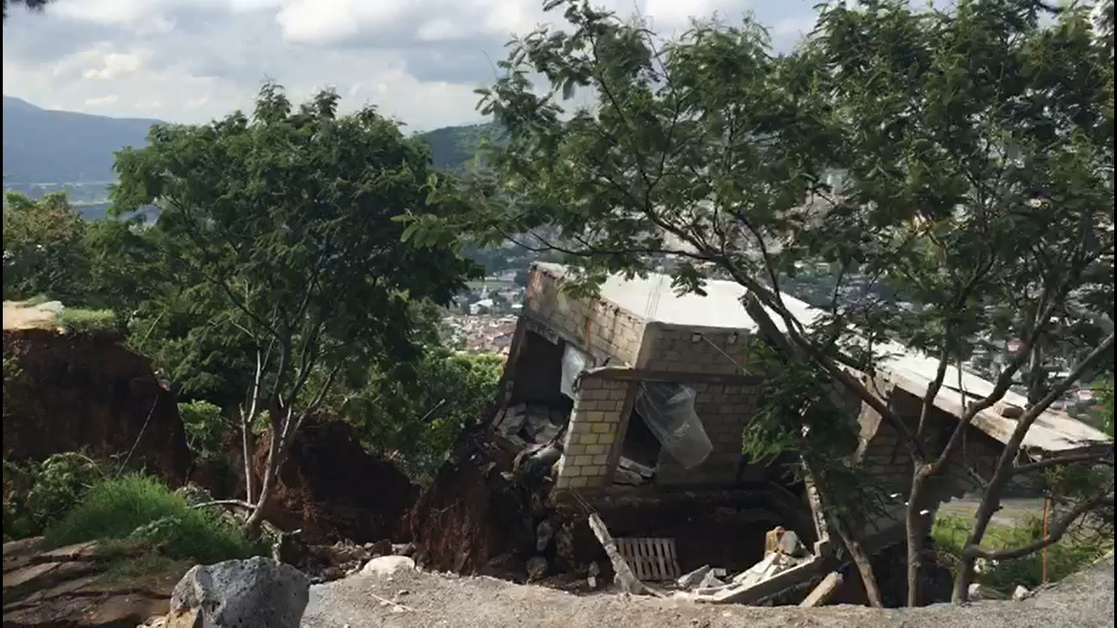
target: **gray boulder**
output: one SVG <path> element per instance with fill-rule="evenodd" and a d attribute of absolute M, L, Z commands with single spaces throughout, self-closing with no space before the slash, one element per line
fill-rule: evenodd
<path fill-rule="evenodd" d="M 197 565 L 187 572 L 175 587 L 171 600 L 171 618 L 194 617 L 195 624 L 215 628 L 298 628 L 309 599 L 310 580 L 294 567 L 261 557 L 256 557 L 245 560 L 233 560 L 211 565 Z"/>

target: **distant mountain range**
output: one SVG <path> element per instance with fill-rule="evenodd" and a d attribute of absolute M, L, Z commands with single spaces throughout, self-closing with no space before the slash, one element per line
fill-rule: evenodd
<path fill-rule="evenodd" d="M 4 188 L 27 190 L 80 186 L 86 188 L 113 181 L 113 153 L 126 146 L 142 146 L 151 125 L 161 121 L 150 119 L 117 118 L 72 112 L 47 110 L 17 98 L 3 96 L 3 166 Z M 496 128 L 492 123 L 441 128 L 421 135 L 431 147 L 434 166 L 439 168 L 457 169 L 473 158 L 482 137 L 493 132 Z"/>

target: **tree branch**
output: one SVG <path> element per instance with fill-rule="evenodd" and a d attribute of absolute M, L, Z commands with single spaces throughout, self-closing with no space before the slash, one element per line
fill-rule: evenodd
<path fill-rule="evenodd" d="M 970 556 L 990 560 L 1008 560 L 1021 558 L 1032 554 L 1058 542 L 1077 519 L 1091 511 L 1101 507 L 1108 506 L 1112 507 L 1114 503 L 1114 495 L 1111 491 L 1081 503 L 1051 525 L 1046 536 L 1022 547 L 1005 550 L 988 550 L 973 546 L 968 546 L 965 550 Z"/>

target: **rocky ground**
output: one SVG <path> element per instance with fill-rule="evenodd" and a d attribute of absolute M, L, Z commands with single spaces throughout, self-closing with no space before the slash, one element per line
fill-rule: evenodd
<path fill-rule="evenodd" d="M 961 608 L 943 604 L 914 610 L 877 610 L 848 606 L 817 609 L 701 606 L 674 600 L 658 600 L 607 594 L 577 596 L 546 588 L 513 584 L 490 578 L 463 578 L 411 571 L 398 572 L 391 576 L 360 575 L 311 588 L 310 602 L 303 620 L 304 628 L 363 628 L 382 627 L 419 628 L 517 627 L 521 626 L 575 628 L 620 625 L 630 628 L 700 627 L 705 628 L 758 628 L 795 627 L 832 628 L 852 626 L 859 628 L 1010 628 L 1110 628 L 1114 626 L 1114 563 L 1112 555 L 1091 568 L 1022 602 L 984 602 Z"/>

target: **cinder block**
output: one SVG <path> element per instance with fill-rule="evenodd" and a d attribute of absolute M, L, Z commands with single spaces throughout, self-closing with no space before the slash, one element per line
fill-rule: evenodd
<path fill-rule="evenodd" d="M 603 435 L 595 433 L 583 433 L 578 435 L 578 441 L 580 444 L 589 445 L 600 443 L 612 442 L 610 441 L 601 440 Z"/>
<path fill-rule="evenodd" d="M 603 445 L 596 444 L 592 445 L 578 446 L 584 449 L 576 454 L 567 450 L 567 453 L 574 455 L 583 454 L 595 455 L 607 453 L 607 448 Z"/>
<path fill-rule="evenodd" d="M 599 435 L 599 442 L 603 444 L 611 444 L 615 442 L 616 436 L 614 433 L 603 434 Z"/>
<path fill-rule="evenodd" d="M 590 429 L 591 433 L 601 434 L 605 434 L 610 433 L 614 430 L 613 425 L 606 423 L 595 423 L 590 425 Z"/>
<path fill-rule="evenodd" d="M 571 478 L 579 477 L 584 473 L 582 468 L 572 464 L 564 465 L 559 475 L 564 476 Z"/>
<path fill-rule="evenodd" d="M 608 465 L 608 455 L 604 454 L 599 454 L 601 455 L 596 455 L 592 456 L 592 463 L 595 465 Z"/>
<path fill-rule="evenodd" d="M 575 477 L 570 479 L 570 488 L 578 488 L 585 487 L 589 485 L 589 478 L 585 477 Z"/>
<path fill-rule="evenodd" d="M 568 456 L 577 456 L 589 453 L 591 454 L 596 452 L 587 451 L 589 447 L 602 447 L 599 445 L 590 446 L 578 444 L 569 445 L 564 448 L 564 454 Z"/>
<path fill-rule="evenodd" d="M 572 457 L 573 464 L 579 467 L 587 467 L 593 464 L 593 457 L 588 455 L 577 455 Z"/>
<path fill-rule="evenodd" d="M 594 410 L 586 413 L 586 419 L 592 423 L 603 423 L 607 420 L 608 416 L 605 411 L 598 410 Z"/>

